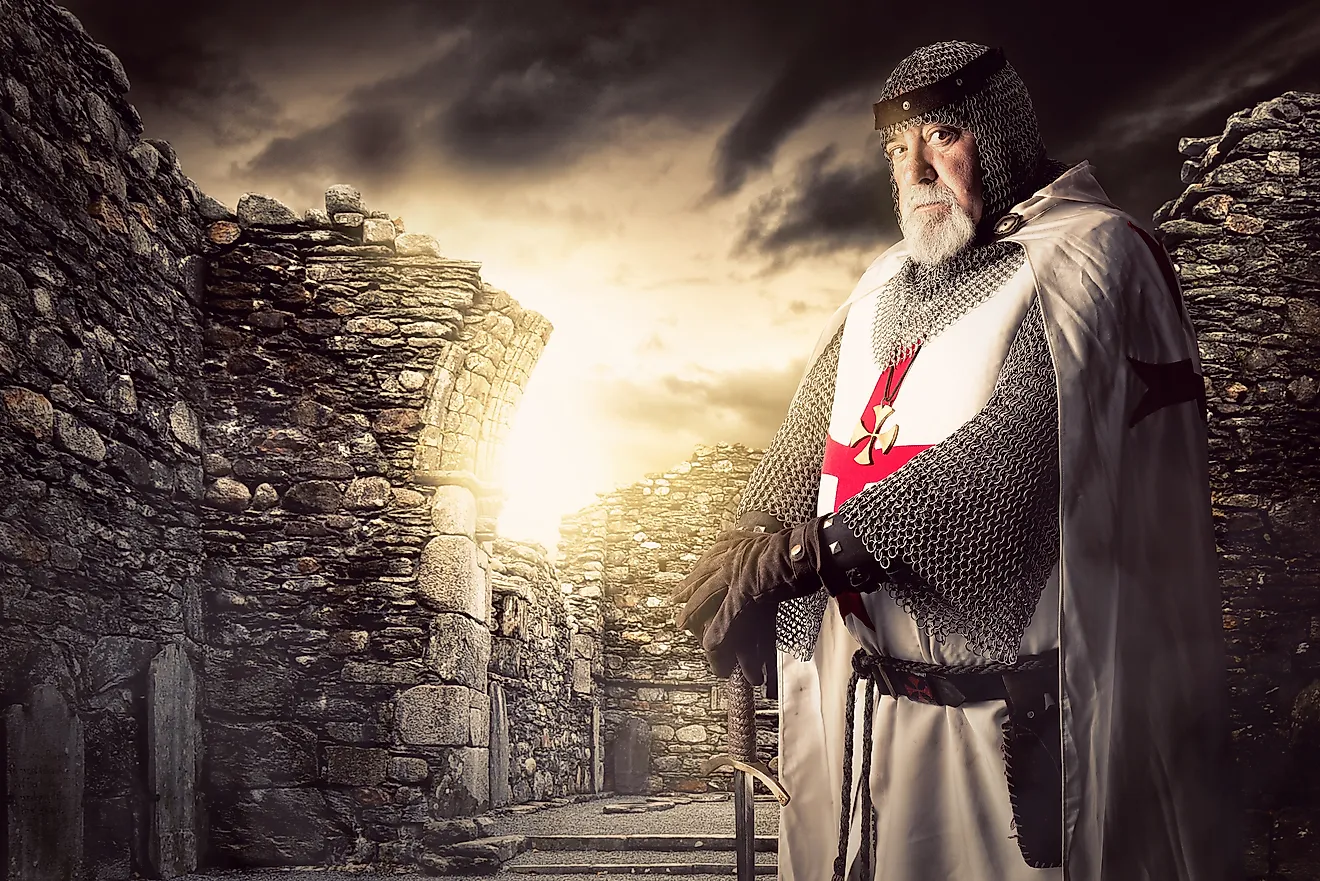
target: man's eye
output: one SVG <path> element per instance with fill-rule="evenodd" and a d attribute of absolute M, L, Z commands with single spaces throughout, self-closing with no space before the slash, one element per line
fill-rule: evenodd
<path fill-rule="evenodd" d="M 886 152 L 887 157 L 891 162 L 895 160 L 905 148 L 900 145 L 896 145 L 889 148 Z"/>
<path fill-rule="evenodd" d="M 946 145 L 956 140 L 956 136 L 954 132 L 948 129 L 936 129 L 931 133 L 930 138 L 932 142 L 941 145 Z"/>

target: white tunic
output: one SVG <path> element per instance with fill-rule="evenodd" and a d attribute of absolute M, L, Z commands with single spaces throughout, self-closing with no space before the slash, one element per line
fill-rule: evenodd
<path fill-rule="evenodd" d="M 1084 162 L 1013 210 L 1027 220 L 1012 237 L 1026 247 L 1027 262 L 1001 289 L 921 348 L 894 401 L 900 444 L 926 446 L 942 440 L 985 405 L 1025 310 L 1039 296 L 1060 389 L 1061 555 L 1022 642 L 1021 655 L 1060 648 L 1064 765 L 1064 868 L 1032 869 L 1025 864 L 1014 840 L 1001 748 L 1002 700 L 947 708 L 881 697 L 873 726 L 871 789 L 877 815 L 876 881 L 972 881 L 1202 879 L 1226 877 L 1224 847 L 1215 836 L 1219 793 L 1209 785 L 1219 745 L 1187 732 L 1222 727 L 1224 660 L 1209 511 L 1203 417 L 1192 403 L 1166 407 L 1129 429 L 1128 417 L 1147 390 L 1127 363 L 1127 355 L 1158 364 L 1198 357 L 1190 324 L 1155 256 L 1126 216 L 1109 204 Z M 955 636 L 936 642 L 883 591 L 863 600 L 875 632 L 849 617 L 849 631 L 831 599 L 813 659 L 804 663 L 781 654 L 781 774 L 793 800 L 780 817 L 780 878 L 807 881 L 829 878 L 837 850 L 845 700 L 851 657 L 860 644 L 893 656 L 952 665 L 982 662 Z M 822 335 L 816 354 L 844 322 L 831 439 L 846 444 L 880 374 L 871 361 L 870 328 L 876 295 L 907 256 L 901 242 L 876 260 Z M 819 512 L 835 510 L 835 488 L 827 478 L 821 485 Z M 849 855 L 856 859 L 860 818 L 854 810 Z M 854 775 L 861 773 L 860 735 L 854 753 Z"/>

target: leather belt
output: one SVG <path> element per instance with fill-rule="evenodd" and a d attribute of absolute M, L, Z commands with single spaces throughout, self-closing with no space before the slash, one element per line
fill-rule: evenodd
<path fill-rule="evenodd" d="M 882 694 L 921 703 L 956 707 L 963 704 L 1009 699 L 1011 693 L 1005 677 L 1015 678 L 1017 674 L 1028 671 L 1057 670 L 1058 653 L 1056 649 L 1040 655 L 1024 656 L 1013 666 L 993 666 L 980 669 L 961 667 L 935 667 L 859 652 L 853 658 L 854 669 L 861 677 L 874 681 Z"/>

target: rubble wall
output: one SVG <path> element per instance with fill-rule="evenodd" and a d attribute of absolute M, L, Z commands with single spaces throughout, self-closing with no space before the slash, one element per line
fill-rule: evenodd
<path fill-rule="evenodd" d="M 1198 330 L 1208 399 L 1212 491 L 1228 647 L 1233 737 L 1246 816 L 1247 874 L 1250 878 L 1320 878 L 1320 762 L 1320 550 L 1320 260 L 1320 95 L 1290 93 L 1232 115 L 1221 135 L 1183 140 L 1185 193 L 1157 213 L 1158 230 L 1175 263 L 1192 318 Z"/>
<path fill-rule="evenodd" d="M 207 562 L 207 735 L 212 864 L 281 865 L 407 860 L 428 820 L 478 813 L 490 806 L 491 544 L 499 497 L 484 471 L 551 328 L 547 321 L 482 282 L 477 264 L 441 257 L 433 238 L 402 231 L 402 220 L 365 209 L 358 191 L 340 185 L 327 190 L 325 205 L 298 215 L 274 199 L 248 194 L 232 215 L 219 203 L 207 204 L 210 269 L 206 301 L 205 538 Z"/>
<path fill-rule="evenodd" d="M 492 756 L 508 756 L 501 770 L 508 791 L 491 799 L 494 806 L 601 791 L 601 779 L 592 769 L 602 745 L 592 731 L 599 729 L 599 700 L 592 667 L 599 664 L 599 632 L 566 606 L 558 575 L 541 546 L 499 539 L 493 543 L 491 581 L 495 623 L 490 670 L 492 705 L 505 701 L 505 727 L 493 726 L 492 737 L 505 742 L 492 744 Z M 492 782 L 498 776 L 493 765 Z"/>
<path fill-rule="evenodd" d="M 195 665 L 198 659 L 201 531 L 197 508 L 202 492 L 200 415 L 204 410 L 201 356 L 202 261 L 195 256 L 200 238 L 196 191 L 165 142 L 144 139 L 139 116 L 125 98 L 129 83 L 117 58 L 92 40 L 70 13 L 45 1 L 7 0 L 0 4 L 0 712 L 0 793 L 0 870 L 9 878 L 171 876 L 195 867 L 197 851 Z"/>
<path fill-rule="evenodd" d="M 698 640 L 674 627 L 676 608 L 668 597 L 721 530 L 731 528 L 738 499 L 761 453 L 737 445 L 699 446 L 691 460 L 601 497 L 601 501 L 566 520 L 561 565 L 565 588 L 576 602 L 599 602 L 601 625 L 604 780 L 605 788 L 622 792 L 699 791 L 727 786 L 726 779 L 705 780 L 699 771 L 703 760 L 728 750 L 724 685 L 711 676 Z M 764 698 L 764 687 L 758 690 L 758 731 L 763 761 L 776 754 L 777 704 Z"/>

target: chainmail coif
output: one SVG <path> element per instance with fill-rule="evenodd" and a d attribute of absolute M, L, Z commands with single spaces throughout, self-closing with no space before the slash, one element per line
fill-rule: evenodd
<path fill-rule="evenodd" d="M 1012 206 L 1063 172 L 1065 166 L 1049 161 L 1040 136 L 1036 114 L 1025 85 L 1009 63 L 978 91 L 959 100 L 879 130 L 882 145 L 908 127 L 930 123 L 946 124 L 971 131 L 975 139 L 980 170 L 984 211 L 978 227 L 985 231 Z M 888 78 L 878 100 L 883 101 L 928 85 L 956 71 L 988 51 L 988 47 L 967 42 L 946 41 L 919 48 L 902 60 Z M 899 205 L 896 180 L 891 184 L 896 213 Z"/>

